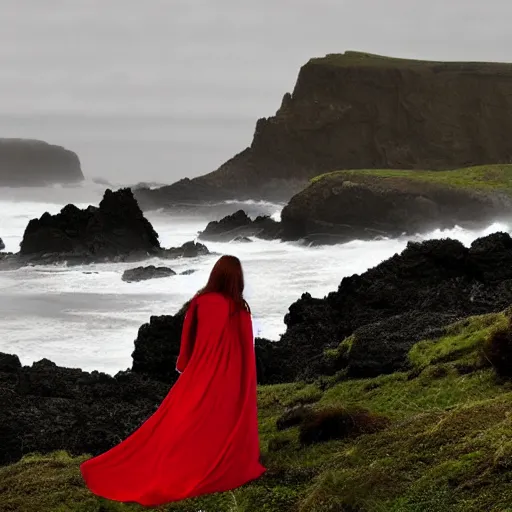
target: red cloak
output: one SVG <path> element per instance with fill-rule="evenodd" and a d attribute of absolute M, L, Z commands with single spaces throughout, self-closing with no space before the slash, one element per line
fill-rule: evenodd
<path fill-rule="evenodd" d="M 231 490 L 261 476 L 266 469 L 258 462 L 260 457 L 257 417 L 256 370 L 251 315 L 245 311 L 235 312 L 233 302 L 219 294 L 209 293 L 195 298 L 190 305 L 185 318 L 177 367 L 182 374 L 156 412 L 125 440 L 105 453 L 84 462 L 81 466 L 82 475 L 89 489 L 97 495 L 120 502 L 135 502 L 147 506 L 154 506 L 211 493 Z"/>

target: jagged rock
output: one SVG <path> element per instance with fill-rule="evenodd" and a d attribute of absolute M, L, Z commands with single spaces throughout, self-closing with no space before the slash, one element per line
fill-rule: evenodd
<path fill-rule="evenodd" d="M 464 317 L 505 310 L 512 302 L 512 239 L 507 233 L 498 233 L 476 240 L 469 249 L 456 240 L 431 240 L 421 243 L 409 243 L 405 250 L 362 274 L 344 278 L 338 289 L 320 300 L 305 294 L 290 307 L 285 319 L 287 329 L 280 341 L 265 346 L 265 359 L 267 369 L 279 361 L 280 370 L 267 372 L 266 383 L 281 382 L 317 376 L 325 371 L 326 363 L 324 356 L 325 349 L 336 349 L 343 340 L 354 334 L 350 350 L 341 360 L 348 366 L 348 371 L 352 376 L 365 377 L 408 368 L 407 349 L 416 341 L 442 333 L 443 326 Z"/>
<path fill-rule="evenodd" d="M 0 462 L 0 466 L 19 460 L 24 454 L 35 452 L 45 453 L 57 450 L 66 450 L 75 455 L 87 453 L 97 455 L 111 448 L 141 425 L 158 407 L 169 390 L 168 384 L 146 379 L 141 375 L 130 372 L 120 372 L 114 377 L 98 372 L 87 373 L 79 369 L 62 368 L 47 360 L 40 361 L 29 367 L 20 367 L 16 356 L 0 354 L 0 361 L 11 361 L 7 368 L 0 362 Z"/>
<path fill-rule="evenodd" d="M 512 65 L 503 63 L 447 62 L 430 62 L 388 58 L 353 52 L 309 60 L 301 69 L 292 94 L 287 94 L 275 116 L 258 120 L 251 145 L 232 158 L 212 173 L 155 190 L 137 191 L 144 208 L 170 206 L 176 203 L 230 199 L 260 199 L 286 201 L 308 185 L 310 179 L 325 172 L 348 169 L 450 169 L 490 163 L 509 163 L 512 152 L 512 140 L 506 135 L 512 131 Z"/>
<path fill-rule="evenodd" d="M 169 277 L 177 274 L 171 269 L 167 267 L 157 267 L 152 265 L 145 267 L 138 267 L 126 270 L 122 276 L 122 280 L 126 282 L 137 282 L 152 279 Z"/>
<path fill-rule="evenodd" d="M 190 270 L 186 270 L 180 273 L 180 275 L 190 275 L 198 271 L 194 269 L 188 269 Z"/>
<path fill-rule="evenodd" d="M 197 242 L 191 241 L 187 242 L 180 247 L 176 248 L 165 249 L 160 252 L 160 257 L 172 259 L 177 258 L 191 258 L 208 255 L 210 252 L 206 246 Z"/>
<path fill-rule="evenodd" d="M 20 247 L 20 256 L 27 261 L 68 261 L 68 263 L 79 263 L 109 260 L 135 259 L 157 254 L 160 250 L 158 235 L 140 209 L 130 189 L 122 189 L 115 192 L 108 189 L 98 207 L 91 206 L 82 210 L 71 204 L 66 205 L 58 215 L 43 214 L 41 218 L 31 220 L 26 229 Z"/>
<path fill-rule="evenodd" d="M 38 140 L 7 138 L 0 139 L 0 186 L 39 186 L 60 183 L 73 183 L 82 181 L 84 177 L 82 173 L 79 158 L 75 153 L 60 146 L 52 145 Z"/>
<path fill-rule="evenodd" d="M 134 343 L 135 348 L 132 354 L 133 363 L 131 371 L 144 374 L 151 378 L 172 384 L 177 380 L 178 374 L 175 369 L 180 349 L 181 335 L 186 309 L 184 306 L 181 311 L 175 315 L 151 316 L 149 323 L 143 324 L 139 329 L 137 337 Z"/>
<path fill-rule="evenodd" d="M 209 223 L 204 231 L 200 233 L 199 238 L 204 240 L 219 241 L 227 242 L 233 240 L 246 242 L 250 240 L 246 237 L 253 236 L 265 239 L 272 239 L 278 237 L 281 225 L 268 216 L 260 216 L 253 220 L 241 209 L 236 212 L 218 221 L 213 221 Z"/>
<path fill-rule="evenodd" d="M 233 238 L 233 242 L 242 243 L 250 243 L 254 242 L 250 239 L 251 238 L 239 236 L 234 239 Z"/>
<path fill-rule="evenodd" d="M 0 250 L 4 250 L 5 249 L 5 245 L 2 239 L 0 237 Z"/>

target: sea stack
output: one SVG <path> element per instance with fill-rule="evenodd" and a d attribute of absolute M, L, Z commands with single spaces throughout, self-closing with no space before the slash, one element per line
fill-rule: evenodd
<path fill-rule="evenodd" d="M 7 138 L 0 138 L 0 186 L 13 187 L 46 186 L 44 185 L 77 183 L 84 179 L 79 158 L 75 153 L 63 147 L 49 144 L 43 141 L 38 140 Z"/>

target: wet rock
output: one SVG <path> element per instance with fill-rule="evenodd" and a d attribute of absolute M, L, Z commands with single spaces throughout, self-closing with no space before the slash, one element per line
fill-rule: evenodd
<path fill-rule="evenodd" d="M 200 233 L 199 238 L 205 240 L 228 242 L 230 241 L 249 242 L 248 236 L 253 236 L 264 239 L 272 239 L 278 237 L 281 225 L 268 216 L 260 216 L 253 220 L 242 209 L 218 221 L 213 221 L 209 223 L 204 231 Z"/>
<path fill-rule="evenodd" d="M 144 267 L 138 267 L 126 270 L 122 276 L 122 280 L 126 282 L 137 282 L 152 279 L 169 277 L 177 274 L 171 269 L 167 267 L 158 267 L 151 265 Z"/>

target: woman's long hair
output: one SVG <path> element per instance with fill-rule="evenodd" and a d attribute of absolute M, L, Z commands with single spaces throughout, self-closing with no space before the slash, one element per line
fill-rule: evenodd
<path fill-rule="evenodd" d="M 211 272 L 206 286 L 197 292 L 196 297 L 209 293 L 218 293 L 232 300 L 235 306 L 235 311 L 244 310 L 250 312 L 249 306 L 243 297 L 244 287 L 244 278 L 242 266 L 240 261 L 236 256 L 224 255 L 215 264 Z"/>

